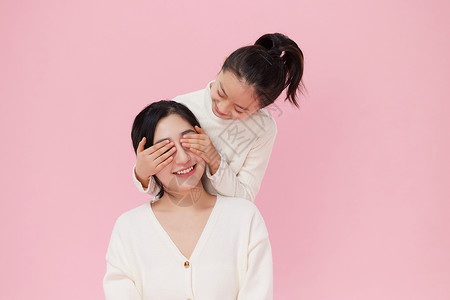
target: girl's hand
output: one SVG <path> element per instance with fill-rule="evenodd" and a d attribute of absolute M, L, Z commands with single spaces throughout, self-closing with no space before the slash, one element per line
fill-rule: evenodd
<path fill-rule="evenodd" d="M 137 149 L 137 157 L 136 166 L 135 170 L 136 178 L 140 181 L 144 188 L 147 188 L 150 176 L 156 174 L 166 166 L 173 160 L 172 154 L 176 151 L 176 147 L 173 147 L 174 143 L 167 140 L 162 141 L 144 150 L 146 140 L 145 136 L 140 142 Z"/>
<path fill-rule="evenodd" d="M 197 126 L 195 126 L 196 134 L 195 133 L 183 135 L 183 137 L 180 141 L 182 144 L 182 146 L 187 148 L 194 153 L 202 158 L 208 165 L 210 169 L 211 175 L 214 175 L 217 171 L 220 165 L 221 159 L 220 155 L 215 148 L 211 141 L 209 137 L 204 131 L 204 130 Z"/>

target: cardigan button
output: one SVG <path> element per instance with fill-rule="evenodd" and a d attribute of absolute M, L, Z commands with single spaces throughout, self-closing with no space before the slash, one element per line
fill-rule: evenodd
<path fill-rule="evenodd" d="M 186 268 L 189 268 L 190 264 L 189 261 L 186 261 L 184 264 L 185 269 Z"/>

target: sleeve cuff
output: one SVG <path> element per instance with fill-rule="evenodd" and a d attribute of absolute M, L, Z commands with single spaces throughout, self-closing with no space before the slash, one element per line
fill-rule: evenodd
<path fill-rule="evenodd" d="M 138 189 L 140 192 L 145 193 L 149 193 L 150 189 L 150 185 L 149 183 L 147 188 L 144 188 L 139 180 L 137 179 L 135 171 L 136 165 L 134 165 L 133 170 L 133 181 L 135 185 Z"/>
<path fill-rule="evenodd" d="M 219 166 L 218 169 L 214 175 L 211 175 L 210 169 L 208 165 L 206 165 L 206 169 L 205 171 L 208 178 L 213 182 L 217 181 L 223 172 L 224 168 L 226 167 L 227 163 L 223 158 L 221 155 L 221 161 Z"/>

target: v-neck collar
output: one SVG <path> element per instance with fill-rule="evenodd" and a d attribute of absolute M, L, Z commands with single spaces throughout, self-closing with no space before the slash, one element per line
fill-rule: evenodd
<path fill-rule="evenodd" d="M 150 215 L 150 219 L 154 224 L 160 234 L 162 238 L 174 252 L 182 261 L 193 261 L 203 248 L 213 228 L 217 218 L 218 213 L 220 209 L 222 198 L 219 194 L 217 198 L 213 208 L 199 238 L 189 259 L 185 257 L 176 245 L 172 240 L 169 235 L 158 220 L 151 206 L 151 202 L 147 203 L 147 207 L 149 211 Z"/>

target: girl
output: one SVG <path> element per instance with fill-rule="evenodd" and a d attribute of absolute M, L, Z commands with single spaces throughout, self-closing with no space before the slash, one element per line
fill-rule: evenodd
<path fill-rule="evenodd" d="M 160 170 L 153 178 L 160 191 L 160 201 L 145 204 L 121 215 L 114 226 L 107 254 L 107 271 L 103 281 L 106 300 L 171 299 L 223 300 L 240 299 L 259 300 L 272 299 L 273 288 L 272 256 L 267 230 L 260 214 L 255 205 L 247 200 L 233 197 L 215 196 L 205 191 L 200 179 L 205 169 L 205 161 L 199 156 L 182 145 L 180 138 L 187 133 L 194 132 L 199 123 L 191 111 L 181 104 L 171 101 L 161 101 L 152 104 L 143 110 L 135 119 L 132 131 L 133 146 L 136 152 L 143 137 L 148 138 L 146 148 L 161 140 L 170 140 L 177 149 L 170 163 Z"/>
<path fill-rule="evenodd" d="M 177 97 L 172 100 L 186 105 L 201 121 L 202 127 L 195 127 L 195 132 L 187 134 L 182 139 L 183 146 L 204 159 L 207 165 L 203 180 L 205 188 L 209 193 L 243 198 L 253 201 L 259 190 L 271 153 L 277 130 L 275 121 L 263 108 L 271 104 L 286 89 L 287 100 L 298 107 L 296 93 L 302 87 L 301 80 L 303 72 L 303 55 L 296 43 L 284 35 L 276 33 L 264 35 L 257 40 L 254 45 L 240 48 L 235 51 L 226 59 L 218 76 L 214 82 L 209 83 L 205 89 Z M 137 149 L 137 161 L 133 173 L 135 183 L 140 191 L 155 195 L 157 200 L 161 195 L 161 191 L 152 177 L 172 161 L 174 154 L 177 150 L 172 143 L 162 142 L 144 150 L 144 145 L 149 142 L 143 138 Z"/>

